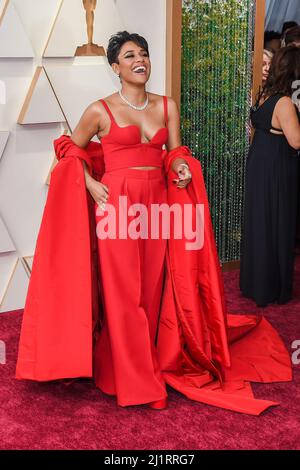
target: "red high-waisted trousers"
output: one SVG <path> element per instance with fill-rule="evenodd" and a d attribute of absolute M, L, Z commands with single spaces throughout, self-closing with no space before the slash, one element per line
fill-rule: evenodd
<path fill-rule="evenodd" d="M 155 340 L 157 330 L 164 276 L 165 258 L 167 239 L 159 235 L 158 239 L 151 238 L 150 204 L 167 203 L 167 190 L 165 176 L 162 168 L 147 170 L 124 168 L 104 173 L 101 182 L 108 187 L 109 195 L 107 203 L 114 206 L 118 223 L 120 212 L 126 213 L 126 219 L 128 223 L 141 214 L 127 215 L 128 208 L 133 204 L 143 204 L 148 209 L 148 238 L 120 238 L 118 231 L 119 226 L 117 222 L 116 238 L 98 239 L 99 267 L 101 276 L 104 312 L 104 323 L 94 349 L 94 379 L 96 386 L 106 393 L 117 397 L 117 403 L 121 406 L 142 404 L 161 399 L 167 396 L 165 383 L 159 368 L 156 351 Z M 127 196 L 127 208 L 119 209 L 119 196 Z M 96 217 L 97 225 L 107 214 L 106 210 Z"/>

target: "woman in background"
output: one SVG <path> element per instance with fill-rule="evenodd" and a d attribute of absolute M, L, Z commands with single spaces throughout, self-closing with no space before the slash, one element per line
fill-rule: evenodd
<path fill-rule="evenodd" d="M 255 106 L 251 109 L 251 118 L 255 133 L 247 161 L 243 235 L 242 240 L 240 287 L 243 295 L 254 300 L 258 306 L 265 307 L 269 303 L 277 302 L 281 304 L 288 302 L 292 297 L 295 238 L 297 211 L 298 166 L 300 143 L 300 131 L 299 118 L 292 96 L 294 92 L 293 83 L 300 78 L 300 49 L 296 47 L 288 47 L 280 50 L 274 55 L 270 69 L 269 76 Z"/>

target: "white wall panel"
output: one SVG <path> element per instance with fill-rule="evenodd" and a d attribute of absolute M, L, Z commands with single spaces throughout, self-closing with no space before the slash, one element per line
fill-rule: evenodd
<path fill-rule="evenodd" d="M 165 94 L 165 89 L 166 77 L 165 73 L 166 67 L 166 0 L 114 0 L 118 11 L 125 28 L 130 32 L 135 32 L 145 37 L 149 45 L 149 50 L 152 68 L 150 80 L 147 85 L 148 90 L 160 94 Z"/>
<path fill-rule="evenodd" d="M 9 131 L 4 130 L 0 130 L 0 161 L 2 156 L 8 140 L 9 136 Z"/>
<path fill-rule="evenodd" d="M 22 19 L 22 23 L 26 29 L 29 38 L 37 58 L 41 56 L 46 44 L 60 4 L 62 0 L 13 0 L 16 9 Z"/>
<path fill-rule="evenodd" d="M 64 111 L 68 124 L 72 130 L 75 126 L 85 108 L 92 102 L 116 91 L 116 87 L 113 82 L 111 73 L 108 66 L 106 59 L 99 57 L 93 66 L 91 59 L 85 62 L 85 58 L 80 58 L 77 62 L 78 65 L 61 64 L 55 65 L 48 63 L 45 67 L 48 76 L 55 90 L 58 99 Z"/>
<path fill-rule="evenodd" d="M 0 253 L 4 253 L 14 251 L 16 249 L 12 240 L 8 232 L 4 222 L 0 215 Z"/>
<path fill-rule="evenodd" d="M 2 300 L 6 291 L 14 269 L 18 260 L 18 255 L 14 252 L 10 252 L 12 253 L 0 253 L 0 305 L 1 305 Z"/>
<path fill-rule="evenodd" d="M 18 120 L 18 123 L 23 124 L 34 124 L 56 122 L 64 122 L 65 119 L 52 87 L 43 67 L 37 67 L 36 71 Z"/>

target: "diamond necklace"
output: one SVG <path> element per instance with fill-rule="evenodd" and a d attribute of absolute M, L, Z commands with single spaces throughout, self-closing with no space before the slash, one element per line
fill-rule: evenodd
<path fill-rule="evenodd" d="M 147 106 L 149 101 L 148 97 L 148 93 L 146 91 L 146 98 L 145 102 L 142 106 L 138 106 L 134 105 L 127 100 L 123 95 L 120 89 L 119 92 L 118 92 L 121 99 L 129 106 L 134 109 L 139 111 L 144 110 Z"/>

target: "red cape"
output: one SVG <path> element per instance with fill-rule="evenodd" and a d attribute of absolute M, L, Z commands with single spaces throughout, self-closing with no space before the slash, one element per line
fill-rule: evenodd
<path fill-rule="evenodd" d="M 292 377 L 289 354 L 279 336 L 265 318 L 255 316 L 226 314 L 222 276 L 215 243 L 207 196 L 200 162 L 192 156 L 188 147 L 181 146 L 169 152 L 164 151 L 164 166 L 168 182 L 168 204 L 192 204 L 195 218 L 196 204 L 204 205 L 204 247 L 194 250 L 185 250 L 186 239 L 169 238 L 167 246 L 166 271 L 158 332 L 157 348 L 161 367 L 166 383 L 193 400 L 241 412 L 257 415 L 270 406 L 278 404 L 273 402 L 254 398 L 249 381 L 260 382 L 273 382 L 290 381 Z M 23 317 L 15 378 L 42 381 L 66 378 L 93 377 L 93 345 L 100 327 L 103 313 L 101 302 L 94 209 L 94 202 L 86 189 L 82 161 L 86 161 L 91 174 L 99 181 L 104 171 L 102 145 L 91 141 L 85 149 L 78 148 L 68 136 L 62 136 L 54 142 L 58 163 L 52 172 L 48 196 L 37 241 L 30 282 Z M 172 160 L 180 156 L 188 162 L 193 176 L 191 182 L 185 190 L 177 188 L 172 182 L 176 175 L 171 168 Z"/>

